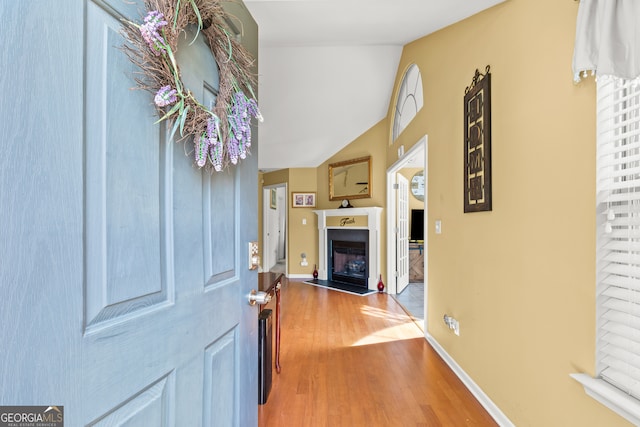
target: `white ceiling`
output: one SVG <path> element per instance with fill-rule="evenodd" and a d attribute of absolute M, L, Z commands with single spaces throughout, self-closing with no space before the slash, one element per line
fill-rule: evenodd
<path fill-rule="evenodd" d="M 408 43 L 504 1 L 500 0 L 243 0 L 259 27 L 259 102 L 264 121 L 259 126 L 259 169 L 264 170 L 298 167 L 316 167 L 381 120 L 386 116 L 403 45 Z"/>

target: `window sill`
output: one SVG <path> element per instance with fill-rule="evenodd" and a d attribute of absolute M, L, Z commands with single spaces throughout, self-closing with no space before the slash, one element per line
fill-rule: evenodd
<path fill-rule="evenodd" d="M 586 374 L 570 374 L 570 376 L 583 385 L 586 394 L 593 398 L 605 406 L 635 425 L 640 425 L 640 401 L 612 386 L 605 381 L 600 379 L 596 379 Z"/>

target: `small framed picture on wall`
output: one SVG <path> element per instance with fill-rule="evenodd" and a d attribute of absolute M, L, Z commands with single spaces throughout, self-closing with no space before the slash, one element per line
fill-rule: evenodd
<path fill-rule="evenodd" d="M 316 195 L 315 191 L 310 193 L 292 193 L 292 206 L 297 208 L 298 207 L 316 207 Z"/>

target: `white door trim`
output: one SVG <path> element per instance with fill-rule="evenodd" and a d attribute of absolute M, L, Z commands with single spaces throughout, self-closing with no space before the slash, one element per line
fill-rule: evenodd
<path fill-rule="evenodd" d="M 424 208 L 426 213 L 425 218 L 424 246 L 425 250 L 424 263 L 424 284 L 425 288 L 424 297 L 424 330 L 427 331 L 427 320 L 428 276 L 427 272 L 428 260 L 427 252 L 428 248 L 428 226 L 429 222 L 428 213 L 428 135 L 425 135 L 393 164 L 387 170 L 387 191 L 386 214 L 387 222 L 386 226 L 387 230 L 387 280 L 388 284 L 387 289 L 388 293 L 393 294 L 397 294 L 397 284 L 395 279 L 396 263 L 397 263 L 395 247 L 396 201 L 395 193 L 393 187 L 396 182 L 395 176 L 398 171 L 403 168 L 408 166 L 410 161 L 421 151 L 424 153 L 422 165 L 419 161 L 414 164 L 424 166 L 425 183 Z"/>

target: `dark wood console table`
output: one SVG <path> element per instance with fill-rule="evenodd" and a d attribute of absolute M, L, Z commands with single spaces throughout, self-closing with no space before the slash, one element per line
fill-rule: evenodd
<path fill-rule="evenodd" d="M 280 273 L 265 272 L 267 273 L 258 273 L 258 282 L 259 290 L 265 292 L 275 298 L 275 302 L 276 306 L 275 311 L 275 359 L 275 365 L 277 373 L 280 373 L 280 364 L 279 360 L 280 352 L 280 305 L 281 283 L 284 275 Z M 264 305 L 260 305 L 260 312 L 264 307 Z"/>

